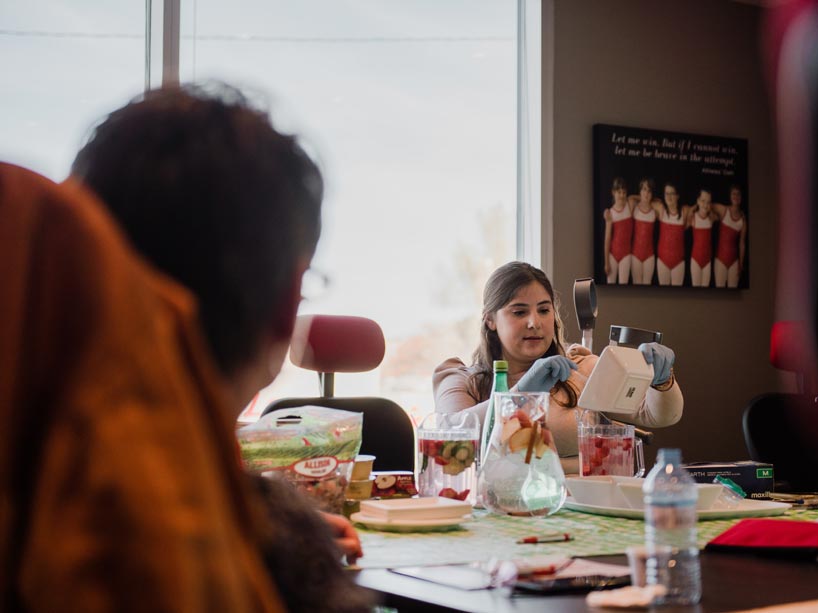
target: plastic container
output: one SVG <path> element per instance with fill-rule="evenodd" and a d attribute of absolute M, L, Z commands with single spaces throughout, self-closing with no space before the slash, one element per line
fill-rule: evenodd
<path fill-rule="evenodd" d="M 712 508 L 721 509 L 734 509 L 738 507 L 742 500 L 746 497 L 746 493 L 739 485 L 729 478 L 717 475 L 712 483 L 722 485 L 718 496 Z"/>
<path fill-rule="evenodd" d="M 696 507 L 698 495 L 696 483 L 681 465 L 681 453 L 679 449 L 660 449 L 656 464 L 647 476 L 643 488 L 645 511 L 645 542 L 648 552 L 646 563 L 646 584 L 652 585 L 656 584 L 666 586 L 667 592 L 657 600 L 655 604 L 670 605 L 690 605 L 698 603 L 701 598 L 701 574 L 697 543 L 697 516 Z M 666 557 L 657 554 L 665 547 L 670 547 L 670 555 Z"/>

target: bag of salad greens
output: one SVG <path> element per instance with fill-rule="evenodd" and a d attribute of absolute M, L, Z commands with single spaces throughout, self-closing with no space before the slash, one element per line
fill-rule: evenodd
<path fill-rule="evenodd" d="M 272 411 L 254 423 L 239 429 L 237 435 L 244 463 L 250 471 L 269 476 L 282 476 L 315 499 L 322 510 L 340 514 L 353 462 L 360 448 L 363 414 L 315 406 L 303 406 Z"/>

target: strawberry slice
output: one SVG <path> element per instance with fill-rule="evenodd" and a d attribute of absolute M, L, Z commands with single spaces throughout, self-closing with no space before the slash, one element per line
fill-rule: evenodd
<path fill-rule="evenodd" d="M 524 428 L 531 427 L 531 421 L 529 416 L 527 412 L 521 409 L 515 411 L 513 417 L 517 418 L 519 422 L 521 427 Z"/>
<path fill-rule="evenodd" d="M 453 488 L 447 487 L 439 490 L 438 496 L 441 497 L 453 499 L 457 499 L 458 494 Z"/>
<path fill-rule="evenodd" d="M 461 492 L 455 496 L 455 499 L 462 501 L 464 501 L 468 496 L 470 492 L 470 489 L 466 489 Z"/>

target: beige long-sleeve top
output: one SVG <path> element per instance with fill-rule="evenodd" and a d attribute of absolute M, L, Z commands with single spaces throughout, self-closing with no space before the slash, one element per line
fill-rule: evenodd
<path fill-rule="evenodd" d="M 482 425 L 488 403 L 488 396 L 479 393 L 472 377 L 476 369 L 467 366 L 458 358 L 448 358 L 436 368 L 433 375 L 435 410 L 442 413 L 466 411 L 476 414 Z M 561 390 L 556 390 L 552 396 L 547 416 L 548 427 L 551 431 L 566 474 L 578 473 L 577 423 L 579 410 L 575 407 L 566 407 L 567 395 Z M 661 392 L 650 387 L 636 413 L 628 415 L 608 414 L 612 419 L 635 425 L 651 428 L 669 426 L 679 421 L 683 411 L 683 397 L 679 384 L 675 382 L 670 389 Z M 578 365 L 577 371 L 572 371 L 569 381 L 580 394 L 598 358 L 581 345 L 571 345 L 566 355 Z M 510 374 L 508 383 L 511 390 L 515 392 L 517 383 L 524 373 Z"/>

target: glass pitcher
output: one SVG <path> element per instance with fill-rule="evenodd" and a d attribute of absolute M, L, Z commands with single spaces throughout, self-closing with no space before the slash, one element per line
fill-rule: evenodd
<path fill-rule="evenodd" d="M 550 515 L 561 509 L 566 497 L 565 478 L 554 442 L 546 420 L 549 394 L 542 392 L 510 392 L 495 394 L 495 421 L 488 445 L 486 457 L 482 462 L 478 478 L 478 492 L 484 506 L 494 513 L 514 515 Z"/>
<path fill-rule="evenodd" d="M 644 456 L 642 440 L 635 436 L 635 426 L 619 423 L 578 423 L 578 447 L 581 476 L 610 475 L 643 477 L 645 472 Z M 634 469 L 634 460 L 637 461 Z"/>

